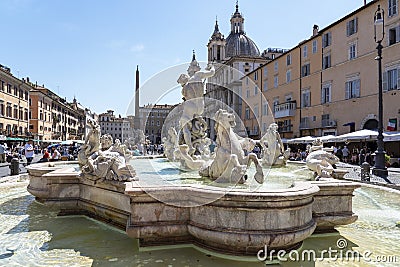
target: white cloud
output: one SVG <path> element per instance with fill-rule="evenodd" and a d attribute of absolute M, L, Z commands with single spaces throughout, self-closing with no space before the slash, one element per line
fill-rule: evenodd
<path fill-rule="evenodd" d="M 131 52 L 139 52 L 143 51 L 145 47 L 144 46 L 143 44 L 137 44 L 130 47 L 130 49 Z"/>

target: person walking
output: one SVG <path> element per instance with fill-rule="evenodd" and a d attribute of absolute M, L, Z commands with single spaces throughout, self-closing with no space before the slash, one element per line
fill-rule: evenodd
<path fill-rule="evenodd" d="M 34 156 L 34 152 L 33 141 L 31 140 L 29 140 L 28 143 L 25 144 L 24 149 L 24 153 L 27 161 L 27 165 L 30 165 L 32 161 Z"/>

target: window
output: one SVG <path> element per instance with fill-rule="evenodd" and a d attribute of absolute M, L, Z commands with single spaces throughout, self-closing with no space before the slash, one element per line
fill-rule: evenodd
<path fill-rule="evenodd" d="M 329 33 L 324 34 L 322 40 L 322 47 L 324 48 L 330 46 L 332 41 L 332 37 L 331 32 L 327 32 Z"/>
<path fill-rule="evenodd" d="M 255 118 L 259 117 L 259 112 L 257 104 L 254 108 L 254 112 Z"/>
<path fill-rule="evenodd" d="M 331 67 L 331 57 L 330 53 L 326 55 L 324 55 L 323 60 L 323 69 L 327 69 L 327 68 Z"/>
<path fill-rule="evenodd" d="M 321 104 L 327 103 L 331 102 L 331 85 L 330 83 L 328 84 L 323 85 L 321 92 Z"/>
<path fill-rule="evenodd" d="M 400 89 L 400 68 L 398 67 L 399 68 L 389 70 L 383 73 L 383 89 L 384 91 L 388 91 L 393 90 Z"/>
<path fill-rule="evenodd" d="M 398 3 L 397 5 L 397 0 L 389 0 L 388 3 L 388 8 L 389 16 L 393 16 L 397 14 L 398 13 L 397 10 Z"/>
<path fill-rule="evenodd" d="M 267 91 L 268 89 L 268 81 L 264 81 L 263 87 L 263 91 Z"/>
<path fill-rule="evenodd" d="M 250 96 L 250 90 L 247 90 L 246 93 L 246 97 L 249 98 Z"/>
<path fill-rule="evenodd" d="M 325 114 L 321 115 L 322 126 L 324 127 L 329 126 L 332 124 L 330 120 L 330 114 Z"/>
<path fill-rule="evenodd" d="M 278 70 L 278 64 L 277 60 L 274 64 L 274 71 L 277 72 Z"/>
<path fill-rule="evenodd" d="M 254 88 L 254 95 L 257 95 L 258 93 L 258 88 L 256 85 Z"/>
<path fill-rule="evenodd" d="M 346 82 L 345 89 L 345 95 L 346 99 L 348 99 L 360 97 L 360 79 L 356 79 L 358 80 L 354 80 Z"/>
<path fill-rule="evenodd" d="M 258 79 L 258 74 L 257 70 L 254 74 L 254 80 L 257 81 Z"/>
<path fill-rule="evenodd" d="M 349 47 L 348 51 L 349 53 L 349 60 L 351 60 L 357 57 L 357 47 L 356 42 L 354 42 L 350 44 Z"/>
<path fill-rule="evenodd" d="M 291 70 L 287 70 L 286 75 L 286 81 L 288 84 L 291 80 Z"/>
<path fill-rule="evenodd" d="M 263 72 L 264 70 L 264 77 L 267 77 L 268 73 L 268 71 L 267 67 L 264 67 Z"/>
<path fill-rule="evenodd" d="M 274 107 L 278 105 L 279 105 L 279 97 L 274 97 L 273 102 Z"/>
<path fill-rule="evenodd" d="M 268 103 L 266 102 L 264 102 L 263 107 L 263 113 L 262 111 L 263 116 L 269 115 L 268 114 Z"/>
<path fill-rule="evenodd" d="M 310 107 L 311 105 L 311 96 L 310 89 L 304 89 L 306 90 L 302 90 L 301 106 L 302 108 L 306 107 Z"/>
<path fill-rule="evenodd" d="M 253 128 L 253 135 L 257 135 L 258 133 L 258 127 L 256 124 Z"/>
<path fill-rule="evenodd" d="M 278 86 L 278 75 L 275 75 L 274 78 L 274 87 L 277 88 Z"/>
<path fill-rule="evenodd" d="M 392 45 L 396 43 L 400 42 L 400 26 L 399 26 L 389 29 L 389 45 Z"/>
<path fill-rule="evenodd" d="M 247 77 L 246 77 L 246 84 L 247 86 L 249 82 L 249 78 Z"/>
<path fill-rule="evenodd" d="M 307 58 L 308 54 L 308 47 L 309 46 L 305 45 L 303 47 L 303 58 Z"/>
<path fill-rule="evenodd" d="M 0 101 L 0 116 L 4 116 L 5 114 L 4 102 L 1 100 Z M 2 128 L 3 127 L 0 128 L 1 130 Z"/>
<path fill-rule="evenodd" d="M 306 76 L 310 75 L 310 63 L 308 63 L 302 66 L 302 72 L 301 70 L 302 77 L 306 77 Z"/>
<path fill-rule="evenodd" d="M 313 40 L 312 45 L 312 52 L 313 54 L 317 53 L 317 40 Z"/>
<path fill-rule="evenodd" d="M 346 30 L 347 36 L 350 36 L 357 32 L 358 22 L 357 18 L 355 18 L 347 22 L 346 26 Z"/>
<path fill-rule="evenodd" d="M 291 65 L 292 61 L 291 59 L 291 55 L 290 54 L 288 55 L 287 56 L 286 60 L 287 66 Z"/>
<path fill-rule="evenodd" d="M 247 120 L 250 119 L 250 111 L 249 107 L 246 107 L 245 112 L 245 117 Z"/>

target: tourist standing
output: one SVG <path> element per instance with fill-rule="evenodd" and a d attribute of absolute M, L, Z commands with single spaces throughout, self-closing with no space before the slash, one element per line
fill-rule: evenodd
<path fill-rule="evenodd" d="M 347 146 L 344 146 L 343 150 L 342 148 L 343 162 L 347 163 L 348 162 L 349 152 L 349 148 L 348 150 Z"/>
<path fill-rule="evenodd" d="M 34 156 L 34 152 L 33 141 L 31 140 L 29 140 L 28 143 L 25 144 L 24 149 L 24 153 L 27 161 L 27 165 L 30 165 L 32 161 Z"/>
<path fill-rule="evenodd" d="M 5 148 L 4 144 L 0 144 L 0 163 L 4 163 L 5 162 L 5 158 L 6 146 Z"/>

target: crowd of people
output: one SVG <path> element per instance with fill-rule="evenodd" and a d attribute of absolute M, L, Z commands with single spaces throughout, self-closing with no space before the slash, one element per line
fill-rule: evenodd
<path fill-rule="evenodd" d="M 333 154 L 337 156 L 340 160 L 342 162 L 354 165 L 360 165 L 364 162 L 368 162 L 370 165 L 374 165 L 375 157 L 374 150 L 367 146 L 359 146 L 355 145 L 350 150 L 347 145 L 342 146 L 332 146 L 331 149 Z M 289 160 L 300 161 L 305 161 L 308 154 L 307 149 L 302 149 L 298 148 L 291 151 Z"/>
<path fill-rule="evenodd" d="M 46 147 L 41 147 L 37 144 L 35 145 L 31 139 L 24 144 L 18 143 L 14 143 L 9 145 L 6 143 L 0 143 L 0 163 L 10 163 L 13 158 L 17 158 L 20 160 L 26 160 L 26 165 L 30 165 L 34 159 L 35 155 L 42 156 L 38 162 L 56 161 L 61 160 L 63 156 L 70 160 L 76 159 L 77 153 L 79 148 L 74 144 L 67 146 L 58 145 L 54 145 Z"/>

